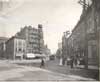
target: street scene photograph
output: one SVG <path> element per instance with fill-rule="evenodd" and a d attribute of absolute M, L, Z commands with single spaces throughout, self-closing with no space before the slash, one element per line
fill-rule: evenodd
<path fill-rule="evenodd" d="M 53 82 L 82 81 L 92 81 L 92 82 L 96 81 L 100 81 L 100 60 L 99 62 L 100 54 L 100 0 L 0 0 L 0 82 L 49 82 Z"/>

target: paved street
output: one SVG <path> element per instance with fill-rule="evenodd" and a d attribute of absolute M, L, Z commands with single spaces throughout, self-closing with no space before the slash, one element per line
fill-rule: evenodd
<path fill-rule="evenodd" d="M 26 73 L 23 73 L 24 75 L 25 76 L 20 78 L 20 80 L 23 80 L 24 77 L 26 78 L 27 76 L 27 78 L 35 75 L 32 74 L 34 73 L 36 76 L 37 74 L 40 75 L 41 78 L 41 74 L 44 76 L 46 76 L 44 75 L 48 76 L 48 79 L 47 79 L 44 77 L 45 78 L 45 79 L 43 79 L 43 76 L 41 79 L 37 78 L 39 77 L 32 78 L 33 80 L 60 80 L 58 78 L 56 79 L 49 78 L 49 76 L 53 73 L 54 75 L 56 73 L 57 75 L 56 76 L 60 74 L 61 75 L 67 76 L 66 77 L 66 79 L 63 78 L 63 80 L 96 80 L 97 79 L 98 81 L 98 77 L 95 75 L 99 73 L 98 72 L 97 70 L 93 70 L 91 69 L 87 70 L 80 68 L 70 69 L 70 67 L 68 66 L 59 66 L 58 62 L 60 61 L 56 60 L 53 61 L 50 61 L 46 62 L 46 64 L 45 68 L 42 68 L 40 72 L 40 67 L 38 66 L 40 66 L 40 62 L 36 63 L 36 60 L 35 62 L 29 61 L 25 61 L 23 62 L 22 60 L 22 63 L 18 63 L 18 62 L 17 60 L 18 67 L 15 68 L 24 67 L 25 65 L 25 67 L 29 66 L 27 67 L 31 68 L 31 73 L 30 70 Z M 38 70 L 39 69 L 38 71 L 32 72 L 34 68 L 35 66 Z M 57 78 L 54 76 L 53 76 L 53 78 Z M 11 60 L 10 63 L 12 63 Z M 45 69 L 46 73 L 44 71 Z M 14 79 L 16 79 L 15 77 Z M 15 61 L 14 62 L 15 64 Z M 69 78 L 70 77 L 72 78 Z"/>
<path fill-rule="evenodd" d="M 65 80 L 70 81 L 71 79 L 71 81 L 75 80 L 73 81 L 78 80 L 87 80 L 85 81 L 89 80 L 94 81 L 94 79 L 82 77 L 80 76 L 68 74 L 66 75 L 67 74 L 63 74 L 59 72 L 55 71 L 56 72 L 46 69 L 48 68 L 44 69 L 43 69 L 31 66 L 24 66 L 8 63 L 10 62 L 6 61 L 1 62 L 0 60 L 0 82 L 3 81 L 49 81 L 50 80 L 55 81 L 59 80 L 60 81 L 67 81 Z"/>
<path fill-rule="evenodd" d="M 47 61 L 46 64 L 45 68 L 42 69 L 45 69 L 55 72 L 68 75 L 72 75 L 79 76 L 87 78 L 92 78 L 98 80 L 99 76 L 98 78 L 99 74 L 98 67 L 93 66 L 89 66 L 89 69 L 87 70 L 84 69 L 84 66 L 79 66 L 76 68 L 71 69 L 70 66 L 59 66 L 59 60 L 55 59 L 57 60 Z M 34 64 L 31 66 L 39 67 L 39 64 Z"/>
<path fill-rule="evenodd" d="M 99 76 L 98 78 L 99 74 L 99 73 L 97 69 L 99 68 L 94 66 L 89 66 L 89 69 L 87 70 L 84 69 L 84 66 L 80 66 L 76 68 L 72 69 L 71 70 L 70 66 L 59 66 L 59 60 L 53 60 L 51 61 L 47 61 L 45 66 L 46 67 L 41 69 L 44 69 L 49 70 L 55 72 L 68 75 L 75 75 L 84 77 L 88 78 L 92 78 L 98 80 Z M 19 63 L 18 61 L 17 64 L 20 65 L 24 65 L 34 67 L 40 67 L 40 62 L 37 61 L 39 63 L 36 63 L 36 60 L 34 62 L 29 60 L 30 61 L 24 61 L 23 63 L 23 61 Z"/>
<path fill-rule="evenodd" d="M 68 74 L 72 75 L 76 75 L 84 77 L 93 78 L 98 80 L 98 77 L 96 77 L 100 75 L 98 73 L 100 72 L 97 70 L 98 68 L 99 67 L 89 66 L 89 69 L 87 70 L 84 69 L 84 66 L 79 66 L 76 68 L 71 69 L 70 66 L 59 66 L 59 61 L 57 60 L 53 60 L 55 61 L 51 61 L 47 62 L 46 69 L 51 70 L 55 72 L 55 71 L 61 73 L 68 75 Z"/>

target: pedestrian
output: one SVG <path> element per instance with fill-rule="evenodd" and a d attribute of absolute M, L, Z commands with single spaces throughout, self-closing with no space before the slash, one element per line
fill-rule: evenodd
<path fill-rule="evenodd" d="M 73 68 L 74 58 L 75 57 L 71 56 L 70 64 L 71 68 Z"/>
<path fill-rule="evenodd" d="M 77 62 L 77 57 L 74 58 L 74 63 L 75 67 L 77 67 L 78 61 Z"/>
<path fill-rule="evenodd" d="M 43 58 L 41 60 L 40 68 L 43 67 L 45 67 L 45 62 Z"/>

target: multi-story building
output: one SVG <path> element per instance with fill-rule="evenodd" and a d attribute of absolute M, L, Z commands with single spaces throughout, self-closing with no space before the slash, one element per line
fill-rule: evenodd
<path fill-rule="evenodd" d="M 26 47 L 26 43 L 24 42 L 27 42 L 23 39 L 25 38 L 21 38 L 19 37 L 14 36 L 10 38 L 6 43 L 6 49 L 5 54 L 6 52 L 5 57 L 5 58 L 10 59 L 15 59 L 13 60 L 18 59 L 23 59 L 24 55 L 25 55 Z"/>
<path fill-rule="evenodd" d="M 83 57 L 85 59 L 85 63 L 90 64 L 97 64 L 98 66 L 98 61 L 100 48 L 99 48 L 100 46 L 98 46 L 100 43 L 99 44 L 100 40 L 100 34 L 99 36 L 100 28 L 100 9 L 99 11 L 100 7 L 100 1 L 98 0 L 95 1 L 98 1 L 96 2 L 95 3 L 94 5 L 94 2 L 92 4 L 85 9 L 84 8 L 81 16 L 80 19 L 75 27 L 72 31 L 72 35 L 71 33 L 72 39 L 73 49 L 74 53 L 73 55 L 75 54 L 81 56 L 79 57 Z"/>
<path fill-rule="evenodd" d="M 38 26 L 38 29 L 35 28 L 31 26 L 26 26 L 23 28 L 21 28 L 20 32 L 16 33 L 15 37 L 16 36 L 17 36 L 25 38 L 26 42 L 26 53 L 38 53 L 42 54 L 43 52 L 44 43 L 43 36 L 42 26 L 40 23 Z"/>

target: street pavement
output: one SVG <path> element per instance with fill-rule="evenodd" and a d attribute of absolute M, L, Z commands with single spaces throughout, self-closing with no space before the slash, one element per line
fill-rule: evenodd
<path fill-rule="evenodd" d="M 31 66 L 25 66 L 21 65 L 13 64 L 10 62 L 6 60 L 2 61 L 4 60 L 0 61 L 0 82 L 5 81 L 10 81 L 8 82 L 13 81 L 19 81 L 17 82 L 22 81 L 28 81 L 26 82 L 33 81 L 95 81 L 95 79 L 89 78 L 84 77 L 76 75 L 73 75 L 69 73 L 70 74 L 66 74 L 51 70 L 47 68 L 42 68 Z"/>
<path fill-rule="evenodd" d="M 79 66 L 76 68 L 71 69 L 70 66 L 60 66 L 59 64 L 59 60 L 55 59 L 57 60 L 47 61 L 44 68 L 42 68 L 50 71 L 59 73 L 67 75 L 81 76 L 82 77 L 88 78 L 92 78 L 96 80 L 98 80 L 99 76 L 99 74 L 98 67 L 94 66 L 90 66 L 89 64 L 89 69 L 88 70 L 84 69 L 84 66 L 80 65 L 82 66 Z M 18 63 L 18 60 L 16 63 L 19 65 L 29 66 L 34 67 L 40 67 L 40 62 L 37 61 L 37 64 L 36 61 L 36 60 L 31 61 L 33 60 L 29 60 L 24 63 L 23 62 L 21 63 L 22 62 Z"/>
<path fill-rule="evenodd" d="M 87 66 L 90 68 L 88 70 L 84 69 L 84 66 L 82 65 L 77 66 L 77 68 L 75 68 L 71 69 L 70 66 L 65 65 L 67 66 L 60 66 L 59 64 L 59 60 L 56 59 L 56 60 L 47 61 L 44 68 L 42 69 L 50 70 L 50 71 L 59 73 L 69 75 L 75 75 L 88 78 L 92 78 L 98 80 L 99 76 L 98 78 L 99 74 L 98 67 L 94 66 L 89 66 L 91 65 Z M 18 65 L 28 66 L 35 67 L 40 67 L 40 62 L 38 59 L 36 64 L 36 60 L 25 60 L 23 61 L 18 61 L 20 62 L 16 61 L 14 63 L 16 62 Z"/>

